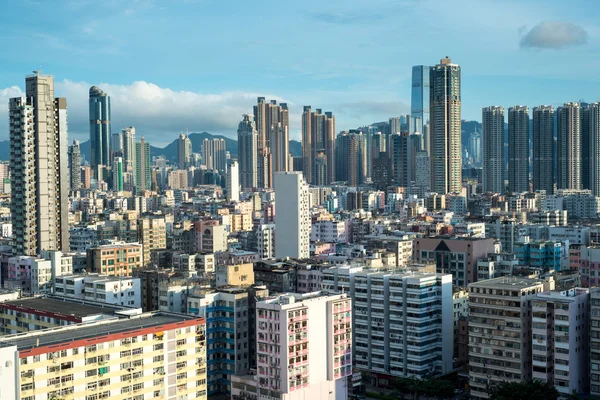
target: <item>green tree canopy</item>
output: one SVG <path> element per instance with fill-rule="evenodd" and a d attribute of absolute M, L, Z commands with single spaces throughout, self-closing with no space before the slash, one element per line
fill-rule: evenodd
<path fill-rule="evenodd" d="M 489 388 L 490 400 L 555 400 L 559 398 L 559 393 L 555 387 L 550 383 L 545 382 L 538 380 L 531 380 L 533 381 L 513 382 L 504 382 L 493 385 Z"/>

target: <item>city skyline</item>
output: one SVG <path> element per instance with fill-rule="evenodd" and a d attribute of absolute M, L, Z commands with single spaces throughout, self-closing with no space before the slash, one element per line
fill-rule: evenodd
<path fill-rule="evenodd" d="M 87 129 L 87 91 L 94 83 L 111 96 L 113 111 L 113 132 L 132 124 L 152 143 L 164 145 L 183 131 L 198 132 L 205 131 L 234 138 L 240 115 L 251 112 L 256 97 L 261 96 L 290 104 L 290 139 L 300 139 L 302 106 L 314 103 L 335 113 L 337 130 L 346 130 L 410 112 L 412 65 L 433 65 L 440 57 L 448 55 L 463 67 L 463 119 L 479 120 L 481 107 L 496 103 L 508 107 L 519 104 L 534 107 L 543 104 L 559 106 L 567 102 L 584 100 L 590 102 L 599 100 L 590 83 L 597 81 L 591 69 L 597 53 L 599 31 L 594 27 L 597 11 L 582 4 L 553 4 L 540 8 L 537 2 L 503 2 L 501 6 L 482 2 L 472 2 L 462 7 L 455 7 L 456 2 L 409 2 L 375 3 L 366 8 L 359 3 L 320 5 L 310 3 L 301 10 L 294 10 L 296 5 L 273 5 L 266 16 L 250 8 L 232 11 L 227 5 L 188 2 L 163 10 L 151 2 L 137 3 L 125 9 L 116 2 L 108 2 L 92 15 L 83 4 L 69 2 L 45 14 L 31 2 L 22 2 L 1 14 L 0 42 L 7 51 L 3 58 L 6 73 L 0 78 L 0 102 L 22 94 L 21 75 L 39 67 L 56 77 L 56 94 L 69 99 L 71 137 L 84 142 Z M 183 52 L 179 44 L 171 48 L 172 36 L 161 31 L 172 26 L 169 17 L 188 19 L 188 13 L 198 19 L 187 36 L 200 38 L 225 22 L 229 28 L 209 41 L 194 40 L 195 52 Z M 58 12 L 70 21 L 59 28 L 53 27 L 28 33 L 34 39 L 26 54 L 10 40 L 12 29 L 24 15 L 42 27 Z M 242 37 L 260 37 L 259 32 L 278 31 L 278 38 L 268 47 L 263 41 L 241 39 L 237 27 L 243 25 L 249 32 Z M 285 62 L 265 66 L 260 54 L 273 46 L 283 51 Z M 441 35 L 439 21 L 450 14 L 461 20 L 461 26 L 449 28 Z M 320 49 L 311 48 L 308 58 L 302 58 L 306 44 L 317 41 L 330 44 Z M 406 33 L 422 28 L 419 40 L 405 40 Z M 135 29 L 145 39 L 143 44 L 125 33 Z M 392 55 L 377 63 L 368 62 L 384 52 Z M 93 64 L 85 62 L 91 54 L 103 55 Z M 0 140 L 8 138 L 7 127 L 0 128 Z M 233 53 L 245 62 L 232 62 Z M 309 37 L 295 35 L 299 28 Z M 157 23 L 164 23 L 164 28 L 156 30 Z M 114 62 L 125 57 L 128 63 Z M 471 40 L 475 31 L 479 40 Z M 355 30 L 357 25 L 370 28 Z"/>

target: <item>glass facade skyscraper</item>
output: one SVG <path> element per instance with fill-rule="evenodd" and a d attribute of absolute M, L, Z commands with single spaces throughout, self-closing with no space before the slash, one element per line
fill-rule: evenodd
<path fill-rule="evenodd" d="M 89 93 L 89 108 L 90 130 L 90 163 L 93 171 L 97 171 L 97 165 L 110 165 L 110 159 L 111 153 L 110 149 L 111 141 L 111 112 L 110 97 L 96 86 L 91 86 Z"/>
<path fill-rule="evenodd" d="M 430 66 L 419 65 L 412 68 L 412 81 L 411 104 L 411 116 L 415 118 L 415 119 L 420 118 L 419 125 L 414 128 L 419 132 L 424 134 L 424 145 L 427 150 L 429 146 L 429 136 L 425 136 L 424 127 L 428 122 L 430 118 Z"/>

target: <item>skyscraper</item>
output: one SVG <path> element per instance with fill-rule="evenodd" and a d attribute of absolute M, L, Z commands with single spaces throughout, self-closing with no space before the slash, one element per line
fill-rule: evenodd
<path fill-rule="evenodd" d="M 120 131 L 115 133 L 111 134 L 111 147 L 110 145 L 111 152 L 110 157 L 111 161 L 116 157 L 123 157 L 123 136 Z"/>
<path fill-rule="evenodd" d="M 70 186 L 71 190 L 79 190 L 81 187 L 81 163 L 80 148 L 79 141 L 75 139 L 72 144 L 69 148 L 68 160 L 69 166 L 70 182 Z"/>
<path fill-rule="evenodd" d="M 410 136 L 407 132 L 389 135 L 389 152 L 391 160 L 392 178 L 393 184 L 410 190 L 411 182 L 411 177 L 412 173 L 411 168 L 411 157 L 412 159 L 414 149 L 411 145 Z"/>
<path fill-rule="evenodd" d="M 134 180 L 135 182 L 136 168 L 136 150 L 135 127 L 132 126 L 127 128 L 122 129 L 123 145 L 124 171 L 128 172 L 134 176 Z"/>
<path fill-rule="evenodd" d="M 335 180 L 335 145 L 335 118 L 331 112 L 322 113 L 322 109 L 316 109 L 313 113 L 310 106 L 305 106 L 302 116 L 302 137 L 303 167 L 304 175 L 308 183 L 312 184 L 321 185 L 329 184 Z M 326 182 L 317 182 L 317 177 L 315 167 L 316 158 L 319 153 L 323 153 L 326 161 L 327 170 L 324 175 L 326 178 Z"/>
<path fill-rule="evenodd" d="M 508 113 L 508 188 L 509 193 L 520 193 L 529 191 L 529 116 L 529 110 L 527 106 L 515 106 L 509 108 Z"/>
<path fill-rule="evenodd" d="M 226 163 L 226 144 L 224 139 L 204 139 L 202 145 L 202 152 L 203 162 L 209 170 L 214 170 L 225 171 Z"/>
<path fill-rule="evenodd" d="M 267 103 L 264 97 L 257 97 L 257 103 L 254 107 L 254 117 L 257 133 L 257 185 L 261 188 L 268 188 L 272 186 L 273 172 L 280 171 L 287 171 L 289 152 L 289 112 L 287 103 L 282 103 L 278 105 L 276 100 L 272 100 Z"/>
<path fill-rule="evenodd" d="M 557 114 L 557 189 L 581 189 L 581 108 L 579 103 L 571 102 L 573 103 L 565 103 L 564 106 L 558 108 Z"/>
<path fill-rule="evenodd" d="M 430 120 L 430 73 L 431 67 L 422 65 L 412 67 L 412 81 L 411 104 L 411 115 L 414 117 L 419 118 L 418 124 L 415 128 L 419 133 L 424 133 L 424 125 Z M 429 137 L 424 137 L 426 144 L 429 142 Z M 391 133 L 397 133 L 400 131 L 396 132 L 392 131 Z"/>
<path fill-rule="evenodd" d="M 123 191 L 123 157 L 114 157 L 113 161 L 112 173 L 113 171 L 112 189 L 116 191 Z"/>
<path fill-rule="evenodd" d="M 10 158 L 11 164 L 11 218 L 13 226 L 13 255 L 37 255 L 43 250 L 69 251 L 68 200 L 69 185 L 67 129 L 67 106 L 65 98 L 54 98 L 54 78 L 49 75 L 42 75 L 39 71 L 26 77 L 26 96 L 9 99 Z"/>
<path fill-rule="evenodd" d="M 181 133 L 177 142 L 178 148 L 178 169 L 184 169 L 191 165 L 192 145 L 191 141 L 187 135 Z"/>
<path fill-rule="evenodd" d="M 110 96 L 104 93 L 101 89 L 96 86 L 91 86 L 89 93 L 89 108 L 90 130 L 90 163 L 92 171 L 98 171 L 97 165 L 103 165 L 107 166 L 110 165 L 111 115 L 111 111 Z"/>
<path fill-rule="evenodd" d="M 276 226 L 275 235 L 276 257 L 281 258 L 289 257 L 302 259 L 310 257 L 310 241 L 311 223 L 309 211 L 309 197 L 308 186 L 301 172 L 277 172 L 274 179 L 276 213 L 275 214 L 275 222 Z"/>
<path fill-rule="evenodd" d="M 243 189 L 251 189 L 257 187 L 257 159 L 258 153 L 257 148 L 258 140 L 258 136 L 254 121 L 252 116 L 245 114 L 240 122 L 238 126 L 238 155 L 239 163 L 240 183 Z"/>
<path fill-rule="evenodd" d="M 366 175 L 367 161 L 366 146 L 366 135 L 358 131 L 351 131 L 349 132 L 341 132 L 336 139 L 336 181 L 345 181 L 350 186 L 357 186 L 365 182 Z"/>
<path fill-rule="evenodd" d="M 431 68 L 430 75 L 430 147 L 432 191 L 443 194 L 451 192 L 460 192 L 462 185 L 462 154 L 461 131 L 461 70 L 459 65 L 451 63 L 450 58 L 446 57 L 437 65 Z"/>
<path fill-rule="evenodd" d="M 151 186 L 151 167 L 150 148 L 150 144 L 144 140 L 143 135 L 140 139 L 140 142 L 136 143 L 136 188 L 137 192 L 145 191 L 146 190 L 150 190 Z"/>
<path fill-rule="evenodd" d="M 532 134 L 533 140 L 533 187 L 534 191 L 543 190 L 549 195 L 554 193 L 554 123 L 554 109 L 552 106 L 543 105 L 533 108 L 533 130 Z"/>
<path fill-rule="evenodd" d="M 390 129 L 389 134 L 401 133 L 401 128 L 400 117 L 392 117 L 390 118 L 389 119 L 389 127 Z"/>
<path fill-rule="evenodd" d="M 482 108 L 482 131 L 483 153 L 483 192 L 504 193 L 505 189 L 504 182 L 505 163 L 504 156 L 504 107 L 492 106 Z"/>
<path fill-rule="evenodd" d="M 583 188 L 591 190 L 594 196 L 600 196 L 600 103 L 587 104 L 583 110 L 582 127 L 582 179 Z"/>

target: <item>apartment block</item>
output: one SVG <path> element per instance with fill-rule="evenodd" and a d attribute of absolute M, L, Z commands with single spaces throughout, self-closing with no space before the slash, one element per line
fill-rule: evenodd
<path fill-rule="evenodd" d="M 92 271 L 102 275 L 115 276 L 131 276 L 134 269 L 142 267 L 143 263 L 143 246 L 136 243 L 119 243 L 115 244 L 103 245 L 87 250 L 88 265 Z"/>
<path fill-rule="evenodd" d="M 354 336 L 355 368 L 374 373 L 378 383 L 385 383 L 392 377 L 406 376 L 423 378 L 427 376 L 444 374 L 452 370 L 453 347 L 452 286 L 452 276 L 448 274 L 422 273 L 393 273 L 370 271 L 355 267 L 334 267 L 323 271 L 323 286 L 324 290 L 350 293 L 354 306 Z"/>
<path fill-rule="evenodd" d="M 537 294 L 532 301 L 532 378 L 553 384 L 562 396 L 567 396 L 574 392 L 579 393 L 587 393 L 589 389 L 589 299 L 589 289 L 575 288 L 565 291 L 548 291 Z"/>
<path fill-rule="evenodd" d="M 501 277 L 472 283 L 468 286 L 469 296 L 469 381 L 472 396 L 476 398 L 489 398 L 487 391 L 488 385 L 507 381 L 514 382 L 532 379 L 531 320 L 531 302 L 538 293 L 553 289 L 553 281 L 546 282 L 541 280 L 519 277 Z"/>
<path fill-rule="evenodd" d="M 191 292 L 188 297 L 188 314 L 195 315 L 205 318 L 207 322 L 208 390 L 209 395 L 220 393 L 229 393 L 231 388 L 231 375 L 243 375 L 248 373 L 252 367 L 256 367 L 256 346 L 251 346 L 256 339 L 256 326 L 255 315 L 257 298 L 264 298 L 268 296 L 268 290 L 264 287 L 256 286 L 250 288 L 230 287 L 216 290 L 208 289 L 198 289 Z"/>
<path fill-rule="evenodd" d="M 453 286 L 464 287 L 477 280 L 477 260 L 487 257 L 488 253 L 495 253 L 494 239 L 470 238 L 450 238 L 437 237 L 435 238 L 419 238 L 414 240 L 413 245 L 413 260 L 418 263 L 422 263 L 428 260 L 434 261 L 436 264 L 437 272 L 442 274 L 449 273 L 453 275 Z"/>
<path fill-rule="evenodd" d="M 141 292 L 140 279 L 136 278 L 105 276 L 97 274 L 77 274 L 55 277 L 53 284 L 53 289 L 55 294 L 67 297 L 137 308 L 141 308 Z"/>
<path fill-rule="evenodd" d="M 590 346 L 589 350 L 590 358 L 590 394 L 592 398 L 600 398 L 600 288 L 594 288 L 590 290 Z"/>
<path fill-rule="evenodd" d="M 254 284 L 254 278 L 253 263 L 244 263 L 246 264 L 230 265 L 217 265 L 216 270 L 216 286 L 223 286 L 228 285 L 235 286 L 248 286 Z"/>
<path fill-rule="evenodd" d="M 165 313 L 148 313 L 120 320 L 107 321 L 50 329 L 38 332 L 0 338 L 0 362 L 3 367 L 3 383 L 0 400 L 20 400 L 63 398 L 82 400 L 110 398 L 125 399 L 164 399 L 183 398 L 206 399 L 206 360 L 205 323 L 204 319 Z"/>
<path fill-rule="evenodd" d="M 146 266 L 150 264 L 151 260 L 151 252 L 154 250 L 167 249 L 166 238 L 166 221 L 164 217 L 160 218 L 146 218 L 138 220 L 138 238 L 143 247 L 143 265 Z"/>

